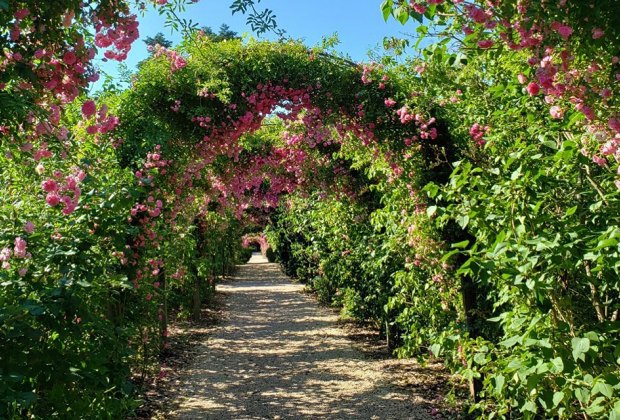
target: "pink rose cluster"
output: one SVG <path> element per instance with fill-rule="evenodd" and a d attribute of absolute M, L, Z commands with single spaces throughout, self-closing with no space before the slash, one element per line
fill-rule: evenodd
<path fill-rule="evenodd" d="M 124 61 L 127 57 L 132 45 L 139 37 L 138 23 L 137 16 L 132 14 L 118 17 L 114 25 L 113 25 L 108 17 L 104 16 L 95 15 L 93 19 L 95 24 L 96 33 L 95 38 L 95 45 L 100 48 L 111 48 L 104 52 L 104 58 L 119 61 Z"/>
<path fill-rule="evenodd" d="M 11 268 L 11 259 L 29 259 L 33 256 L 27 251 L 27 241 L 21 237 L 16 237 L 14 240 L 14 245 L 12 249 L 9 247 L 5 247 L 0 250 L 0 268 L 7 270 Z M 17 272 L 22 278 L 27 272 L 27 268 L 23 267 Z"/>
<path fill-rule="evenodd" d="M 163 202 L 160 200 L 155 200 L 153 196 L 149 196 L 147 200 L 147 204 L 136 204 L 131 210 L 131 214 L 132 218 L 137 216 L 141 213 L 145 213 L 149 215 L 149 217 L 154 218 L 160 216 L 162 212 L 163 206 Z"/>
<path fill-rule="evenodd" d="M 29 91 L 36 90 L 45 96 L 51 94 L 63 103 L 69 103 L 79 95 L 80 89 L 88 82 L 96 79 L 95 74 L 89 71 L 89 65 L 96 53 L 94 49 L 86 46 L 83 37 L 76 37 L 70 46 L 53 44 L 55 42 L 42 43 L 41 38 L 45 28 L 36 24 L 37 19 L 27 19 L 32 15 L 29 9 L 19 9 L 14 14 L 15 19 L 12 28 L 9 32 L 9 36 L 15 45 L 12 49 L 6 51 L 4 55 L 6 59 L 2 64 L 3 70 L 8 70 L 8 66 L 27 66 L 35 76 L 34 80 L 22 80 L 14 85 L 19 91 Z M 73 17 L 73 13 L 69 11 L 64 19 L 70 21 Z M 37 47 L 30 50 L 24 49 L 22 45 L 34 45 Z"/>
<path fill-rule="evenodd" d="M 108 114 L 108 106 L 103 104 L 98 112 L 95 102 L 92 100 L 87 100 L 82 106 L 81 110 L 84 119 L 90 123 L 86 129 L 87 133 L 91 135 L 100 134 L 104 134 L 112 131 L 117 127 L 120 122 L 118 117 L 110 114 Z"/>
<path fill-rule="evenodd" d="M 617 70 L 620 59 L 616 55 L 609 60 L 604 54 L 592 54 L 588 59 L 576 58 L 575 48 L 586 51 L 588 38 L 593 41 L 604 40 L 606 36 L 605 28 L 594 25 L 592 21 L 577 22 L 565 0 L 542 6 L 537 2 L 518 0 L 514 2 L 515 12 L 507 15 L 501 2 L 480 0 L 469 2 L 452 0 L 442 2 L 452 7 L 465 35 L 478 34 L 478 48 L 489 48 L 500 41 L 513 51 L 526 51 L 529 55 L 527 61 L 529 77 L 519 73 L 519 82 L 524 85 L 527 93 L 532 96 L 540 95 L 549 108 L 552 119 L 562 120 L 571 109 L 582 114 L 586 121 L 584 129 L 597 135 L 584 137 L 584 151 L 596 164 L 603 165 L 618 161 L 614 146 L 617 141 L 618 128 L 612 127 L 617 118 L 611 103 L 620 75 Z M 434 1 L 416 0 L 409 3 L 417 13 L 424 13 Z M 482 141 L 485 129 L 473 130 L 472 137 L 478 142 Z M 594 142 L 588 143 L 588 138 L 596 138 Z M 584 32 L 577 38 L 576 31 Z"/>
<path fill-rule="evenodd" d="M 154 152 L 147 153 L 147 159 L 144 166 L 146 170 L 158 168 L 161 175 L 166 173 L 165 167 L 169 165 L 173 161 L 162 159 L 161 150 L 161 145 L 156 145 Z"/>
<path fill-rule="evenodd" d="M 371 84 L 374 80 L 373 75 L 377 70 L 381 70 L 383 73 L 384 66 L 380 64 L 373 63 L 369 64 L 362 65 L 362 75 L 361 80 L 364 85 Z M 381 90 L 385 90 L 387 86 L 389 80 L 389 76 L 385 73 L 380 76 L 377 88 Z"/>
<path fill-rule="evenodd" d="M 484 136 L 490 131 L 490 127 L 484 126 L 478 123 L 474 123 L 470 129 L 469 133 L 471 137 L 478 146 L 483 146 L 486 142 Z"/>
<path fill-rule="evenodd" d="M 184 278 L 186 274 L 185 269 L 181 268 L 180 268 L 176 270 L 170 277 L 176 280 L 180 280 Z"/>
<path fill-rule="evenodd" d="M 86 176 L 85 172 L 78 168 L 74 168 L 73 173 L 63 178 L 63 174 L 59 171 L 54 172 L 53 178 L 49 178 L 44 181 L 41 186 L 46 195 L 46 203 L 52 207 L 55 207 L 62 203 L 63 209 L 63 214 L 68 215 L 74 212 L 78 205 L 81 194 L 80 184 Z"/>
<path fill-rule="evenodd" d="M 171 72 L 174 73 L 182 69 L 187 66 L 187 61 L 177 52 L 158 45 L 155 50 L 154 56 L 156 57 L 165 56 L 169 60 Z"/>
<path fill-rule="evenodd" d="M 396 111 L 396 113 L 399 117 L 402 124 L 407 124 L 413 121 L 419 130 L 419 138 L 425 140 L 430 139 L 435 140 L 438 136 L 438 132 L 436 127 L 431 127 L 437 120 L 433 117 L 427 120 L 421 113 L 412 113 L 405 105 Z M 411 140 L 418 140 L 418 136 L 414 136 Z"/>

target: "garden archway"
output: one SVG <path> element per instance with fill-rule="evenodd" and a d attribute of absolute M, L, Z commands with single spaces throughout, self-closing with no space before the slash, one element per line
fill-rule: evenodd
<path fill-rule="evenodd" d="M 405 108 L 394 110 L 397 87 L 378 65 L 359 66 L 345 59 L 314 51 L 298 43 L 243 42 L 235 41 L 214 42 L 198 33 L 185 41 L 178 50 L 156 49 L 151 60 L 144 63 L 128 91 L 122 96 L 119 113 L 122 123 L 120 131 L 125 143 L 118 149 L 125 164 L 132 166 L 143 183 L 158 193 L 176 197 L 170 210 L 173 217 L 180 209 L 181 203 L 195 202 L 197 190 L 204 194 L 202 204 L 233 208 L 240 218 L 244 212 L 261 213 L 277 205 L 278 197 L 303 186 L 339 186 L 345 192 L 344 175 L 349 169 L 339 157 L 340 148 L 370 147 L 381 153 L 381 138 L 436 137 L 433 121 L 411 113 Z M 148 218 L 161 213 L 151 202 L 138 207 L 136 213 Z"/>

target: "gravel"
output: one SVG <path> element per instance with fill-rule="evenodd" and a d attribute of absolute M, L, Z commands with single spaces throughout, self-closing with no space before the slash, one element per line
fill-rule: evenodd
<path fill-rule="evenodd" d="M 292 283 L 280 270 L 279 265 L 270 263 L 259 254 L 254 254 L 249 263 L 241 267 L 235 277 L 218 285 L 217 290 L 227 296 L 225 312 L 227 316 L 195 350 L 193 361 L 180 374 L 173 410 L 165 418 L 188 419 L 424 419 L 431 418 L 433 372 L 427 371 L 413 361 L 370 357 L 347 337 L 347 332 L 332 309 L 319 307 L 312 297 L 302 293 L 303 285 Z"/>

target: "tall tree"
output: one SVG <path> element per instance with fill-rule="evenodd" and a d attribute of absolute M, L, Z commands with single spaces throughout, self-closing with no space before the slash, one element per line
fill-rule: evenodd
<path fill-rule="evenodd" d="M 172 41 L 168 40 L 163 33 L 159 32 L 152 37 L 146 37 L 143 41 L 147 46 L 148 47 L 154 47 L 157 45 L 159 45 L 166 48 L 169 48 L 173 45 Z"/>
<path fill-rule="evenodd" d="M 218 35 L 221 40 L 225 40 L 238 39 L 240 38 L 237 32 L 234 31 L 225 23 L 220 26 Z"/>
<path fill-rule="evenodd" d="M 241 38 L 236 31 L 234 31 L 226 24 L 222 24 L 219 29 L 219 31 L 217 34 L 210 26 L 203 26 L 201 29 L 206 36 L 213 40 L 217 42 L 227 40 L 239 39 Z"/>

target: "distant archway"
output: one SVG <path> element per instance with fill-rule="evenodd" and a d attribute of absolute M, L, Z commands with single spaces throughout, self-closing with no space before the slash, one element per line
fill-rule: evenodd
<path fill-rule="evenodd" d="M 261 233 L 254 234 L 247 234 L 242 237 L 242 246 L 247 249 L 254 245 L 257 246 L 263 256 L 267 257 L 267 253 L 270 248 L 270 245 L 265 235 Z"/>

